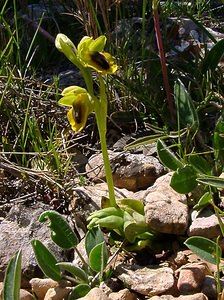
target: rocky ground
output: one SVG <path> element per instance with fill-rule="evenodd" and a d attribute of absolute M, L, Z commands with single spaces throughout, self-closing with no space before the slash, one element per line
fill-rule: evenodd
<path fill-rule="evenodd" d="M 200 189 L 189 195 L 181 195 L 175 192 L 169 185 L 172 173 L 163 167 L 156 156 L 155 145 L 148 147 L 143 147 L 134 152 L 123 152 L 123 144 L 134 137 L 124 134 L 109 141 L 111 163 L 116 191 L 116 199 L 127 197 L 140 200 L 144 202 L 146 222 L 163 236 L 159 243 L 138 252 L 129 252 L 121 251 L 112 262 L 113 274 L 110 280 L 91 290 L 83 300 L 139 300 L 143 299 L 162 300 L 194 300 L 217 299 L 217 293 L 215 277 L 217 270 L 216 266 L 203 261 L 183 245 L 183 241 L 190 236 L 200 236 L 212 239 L 220 235 L 219 221 L 211 209 L 205 209 L 201 212 L 195 211 L 193 207 L 200 197 Z M 54 190 L 51 185 L 44 185 L 47 173 L 37 171 L 33 173 L 20 168 L 13 162 L 1 157 L 0 162 L 0 273 L 0 290 L 3 284 L 5 270 L 10 259 L 18 249 L 22 248 L 22 268 L 21 299 L 36 299 L 41 300 L 60 299 L 66 299 L 71 289 L 65 281 L 58 283 L 44 277 L 37 264 L 31 245 L 31 239 L 39 239 L 51 250 L 60 261 L 72 261 L 77 264 L 77 259 L 72 251 L 63 252 L 50 240 L 50 233 L 45 224 L 40 223 L 38 219 L 41 213 L 49 209 L 55 209 L 64 214 L 80 238 L 79 251 L 83 252 L 83 240 L 86 231 L 87 219 L 90 213 L 100 208 L 101 198 L 108 195 L 107 186 L 105 180 L 102 157 L 96 144 L 95 149 L 87 149 L 88 155 L 79 148 L 76 153 L 76 160 L 78 175 L 72 171 L 66 183 L 71 187 L 69 197 L 64 192 L 63 186 Z M 192 22 L 188 21 L 184 24 L 183 39 L 189 40 L 189 36 L 201 42 L 200 33 Z M 77 78 L 77 72 L 72 70 L 61 71 L 61 87 Z M 212 26 L 207 22 L 211 32 L 219 39 L 224 38 L 223 33 L 218 30 L 217 23 Z M 179 43 L 180 51 L 188 51 L 189 42 Z M 22 173 L 27 172 L 30 180 L 24 180 Z M 77 138 L 84 143 L 85 135 Z M 87 177 L 83 183 L 80 179 L 81 175 Z M 224 241 L 220 239 L 220 246 L 224 247 Z M 224 289 L 224 279 L 221 278 L 221 285 Z M 48 73 L 45 80 L 50 80 Z M 47 108 L 49 114 L 52 108 Z M 112 251 L 108 245 L 108 251 Z"/>
<path fill-rule="evenodd" d="M 98 288 L 94 288 L 84 299 L 155 299 L 217 299 L 216 286 L 214 276 L 217 267 L 201 260 L 189 250 L 183 247 L 182 240 L 188 236 L 198 235 L 213 239 L 220 234 L 219 223 L 213 211 L 206 208 L 202 213 L 193 210 L 192 206 L 198 200 L 199 192 L 189 196 L 177 194 L 169 185 L 172 173 L 166 171 L 155 156 L 138 153 L 118 153 L 111 152 L 111 161 L 116 187 L 116 199 L 127 197 L 144 201 L 146 221 L 152 228 L 164 235 L 162 240 L 152 247 L 154 251 L 147 247 L 144 251 L 130 253 L 120 252 L 113 264 L 113 275 L 111 279 L 104 283 Z M 5 269 L 9 260 L 20 247 L 23 253 L 22 268 L 22 288 L 27 291 L 33 290 L 39 299 L 66 299 L 61 294 L 67 295 L 71 289 L 50 280 L 42 279 L 42 275 L 36 263 L 30 241 L 35 238 L 40 240 L 52 250 L 60 261 L 77 261 L 73 253 L 62 252 L 51 242 L 50 233 L 45 224 L 38 222 L 38 218 L 43 211 L 52 208 L 38 201 L 36 204 L 29 205 L 19 204 L 12 207 L 6 217 L 1 220 L 0 229 L 0 280 L 3 280 Z M 85 233 L 86 219 L 91 212 L 100 208 L 101 196 L 107 196 L 107 185 L 101 182 L 106 178 L 102 168 L 102 158 L 100 154 L 89 159 L 86 168 L 87 173 L 90 178 L 94 179 L 95 183 L 88 186 L 77 187 L 73 189 L 73 196 L 69 206 L 70 214 L 68 218 L 82 239 Z M 83 243 L 80 241 L 79 250 L 83 253 Z M 30 295 L 20 299 L 35 299 Z M 224 280 L 220 282 L 224 286 Z"/>

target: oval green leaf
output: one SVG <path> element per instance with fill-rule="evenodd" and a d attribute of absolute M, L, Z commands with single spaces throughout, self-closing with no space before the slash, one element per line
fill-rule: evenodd
<path fill-rule="evenodd" d="M 107 243 L 103 242 L 94 247 L 91 251 L 89 255 L 89 262 L 90 266 L 94 271 L 98 272 L 102 272 L 106 266 L 108 258 L 107 247 L 106 249 L 106 244 Z"/>
<path fill-rule="evenodd" d="M 103 242 L 104 240 L 104 236 L 102 231 L 101 230 L 99 225 L 91 228 L 87 233 L 85 239 L 85 246 L 87 255 L 89 256 L 90 253 L 93 248 L 97 245 Z"/>
<path fill-rule="evenodd" d="M 14 255 L 16 256 L 12 257 L 7 267 L 5 275 L 3 293 L 3 299 L 12 300 L 19 300 L 20 298 L 20 294 L 21 274 L 21 250 L 20 250 Z"/>
<path fill-rule="evenodd" d="M 175 155 L 167 146 L 164 142 L 159 139 L 157 142 L 157 151 L 160 161 L 168 168 L 174 171 L 175 171 L 179 168 L 183 167 L 184 165 Z"/>
<path fill-rule="evenodd" d="M 193 167 L 189 165 L 187 165 L 182 168 L 178 169 L 177 170 L 173 175 L 171 179 L 170 185 L 173 189 L 179 193 L 184 194 L 186 194 L 190 192 L 195 188 L 196 188 L 198 183 L 196 179 L 197 179 L 197 174 Z"/>
<path fill-rule="evenodd" d="M 69 295 L 68 300 L 75 300 L 83 297 L 86 296 L 86 295 L 91 289 L 89 285 L 85 284 L 80 284 L 74 287 Z"/>
<path fill-rule="evenodd" d="M 190 128 L 193 134 L 197 132 L 199 125 L 199 120 L 197 112 L 195 108 L 192 100 L 190 96 L 182 82 L 179 80 L 175 83 L 174 88 L 174 96 L 176 104 L 177 109 L 177 113 L 179 117 L 181 125 L 185 128 Z"/>
<path fill-rule="evenodd" d="M 210 201 L 212 198 L 212 194 L 210 192 L 206 192 L 199 200 L 197 204 L 195 205 L 194 205 L 193 209 L 198 210 L 199 210 L 204 207 L 208 205 L 209 203 L 210 205 Z"/>
<path fill-rule="evenodd" d="M 34 252 L 35 256 L 39 266 L 45 275 L 50 278 L 56 281 L 60 281 L 61 280 L 61 276 L 60 267 L 57 265 L 56 264 L 58 263 L 56 259 L 52 253 L 38 240 L 32 240 L 32 242 L 31 242 Z"/>
<path fill-rule="evenodd" d="M 197 255 L 204 260 L 208 262 L 213 264 L 217 264 L 220 260 L 222 253 L 220 246 L 219 246 L 214 242 L 206 238 L 198 236 L 192 236 L 185 241 L 184 244 Z"/>
<path fill-rule="evenodd" d="M 77 237 L 73 230 L 72 230 L 70 226 L 63 216 L 57 212 L 52 210 L 51 212 L 50 210 L 43 213 L 42 213 L 39 219 L 40 222 L 44 222 L 48 220 L 50 220 L 50 224 L 48 226 L 51 230 L 52 231 L 51 236 L 52 240 L 60 247 L 64 249 L 70 249 L 75 247 L 78 243 L 79 242 Z"/>

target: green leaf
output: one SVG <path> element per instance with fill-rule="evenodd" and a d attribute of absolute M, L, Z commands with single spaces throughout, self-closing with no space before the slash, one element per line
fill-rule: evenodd
<path fill-rule="evenodd" d="M 64 270 L 70 273 L 74 276 L 81 280 L 82 281 L 86 283 L 88 283 L 88 276 L 85 271 L 80 268 L 69 262 L 60 262 L 55 265 L 57 265 L 61 268 L 60 269 Z"/>
<path fill-rule="evenodd" d="M 159 139 L 157 142 L 157 151 L 160 161 L 168 168 L 175 171 L 179 168 L 183 167 L 184 165 L 175 155 L 166 145 L 164 142 Z"/>
<path fill-rule="evenodd" d="M 224 186 L 224 179 L 222 178 L 221 178 L 214 176 L 208 176 L 204 177 L 201 177 L 197 178 L 197 181 L 203 184 L 204 184 L 218 188 L 222 188 L 223 190 Z"/>
<path fill-rule="evenodd" d="M 204 59 L 202 63 L 202 73 L 206 73 L 209 69 L 212 71 L 214 71 L 217 67 L 220 61 L 224 54 L 224 39 L 218 41 L 207 54 Z"/>
<path fill-rule="evenodd" d="M 135 148 L 139 146 L 150 144 L 150 143 L 155 142 L 160 138 L 161 139 L 169 138 L 169 136 L 167 135 L 164 136 L 163 134 L 154 134 L 156 135 L 152 135 L 139 138 L 136 140 L 130 143 L 124 147 L 124 150 L 129 150 Z"/>
<path fill-rule="evenodd" d="M 57 265 L 56 265 L 58 262 L 52 253 L 38 240 L 32 240 L 32 242 L 31 242 L 34 252 L 35 256 L 39 266 L 45 275 L 50 278 L 56 281 L 60 281 L 61 280 L 61 276 L 60 267 Z"/>
<path fill-rule="evenodd" d="M 80 284 L 76 286 L 72 289 L 72 291 L 69 295 L 68 300 L 73 300 L 81 298 L 85 296 L 86 296 L 86 295 L 91 289 L 89 285 L 85 284 Z"/>
<path fill-rule="evenodd" d="M 113 216 L 108 216 L 101 219 L 102 218 L 100 218 L 96 220 L 91 220 L 94 221 L 95 225 L 100 225 L 100 227 L 110 229 L 112 230 L 119 229 L 123 226 L 123 217 L 116 216 L 112 215 Z M 90 223 L 89 224 L 90 226 Z"/>
<path fill-rule="evenodd" d="M 196 188 L 198 183 L 197 184 L 196 177 L 197 179 L 197 174 L 193 167 L 189 165 L 187 165 L 182 168 L 177 169 L 177 170 L 173 175 L 171 179 L 170 185 L 173 189 L 179 193 L 184 194 L 186 194 L 190 192 L 195 188 Z"/>
<path fill-rule="evenodd" d="M 210 192 L 206 192 L 199 200 L 197 204 L 195 205 L 194 205 L 193 209 L 198 210 L 199 210 L 204 207 L 208 205 L 209 204 L 211 199 L 212 199 L 212 196 Z"/>
<path fill-rule="evenodd" d="M 148 225 L 145 222 L 145 217 L 140 214 L 136 212 L 131 215 L 127 212 L 125 212 L 124 215 L 124 224 L 123 228 L 126 239 L 131 243 L 134 243 L 137 237 L 142 234 L 148 231 L 149 229 Z"/>
<path fill-rule="evenodd" d="M 60 247 L 64 249 L 70 249 L 75 247 L 78 243 L 79 242 L 77 237 L 73 230 L 72 230 L 70 226 L 62 215 L 57 212 L 52 210 L 53 211 L 46 211 L 42 213 L 39 219 L 40 222 L 44 222 L 48 220 L 49 219 L 50 220 L 50 224 L 48 226 L 51 230 L 52 231 L 51 236 L 52 240 Z"/>
<path fill-rule="evenodd" d="M 91 228 L 87 233 L 85 239 L 85 246 L 87 255 L 89 256 L 90 253 L 93 248 L 97 245 L 103 242 L 104 240 L 104 236 L 99 226 L 99 225 Z"/>
<path fill-rule="evenodd" d="M 189 158 L 189 164 L 191 164 L 195 169 L 198 173 L 200 173 L 210 175 L 211 173 L 211 166 L 209 164 L 202 156 L 198 155 L 190 155 Z"/>
<path fill-rule="evenodd" d="M 213 146 L 215 150 L 224 150 L 224 115 L 222 115 L 219 119 L 217 123 L 214 131 L 213 140 Z"/>
<path fill-rule="evenodd" d="M 222 253 L 220 246 L 219 246 L 214 242 L 206 238 L 198 236 L 194 236 L 187 239 L 184 244 L 197 255 L 204 260 L 205 260 L 210 263 L 215 264 L 220 260 Z M 216 253 L 217 251 L 218 255 Z M 217 250 L 218 248 L 218 252 Z"/>
<path fill-rule="evenodd" d="M 3 299 L 8 300 L 19 300 L 20 298 L 20 294 L 21 274 L 21 250 L 20 250 L 14 255 L 16 256 L 12 257 L 7 267 L 5 275 L 4 284 L 3 295 Z"/>
<path fill-rule="evenodd" d="M 181 125 L 185 128 L 186 128 L 190 127 L 194 135 L 197 131 L 199 126 L 199 120 L 197 112 L 195 108 L 192 100 L 189 94 L 180 80 L 179 80 L 175 83 L 174 88 L 174 96 L 176 103 L 177 111 L 178 117 L 179 115 Z"/>
<path fill-rule="evenodd" d="M 126 198 L 122 199 L 118 199 L 117 202 L 118 205 L 122 210 L 129 211 L 129 210 L 138 212 L 140 214 L 144 215 L 144 203 L 142 201 L 134 199 L 129 198 Z"/>
<path fill-rule="evenodd" d="M 97 245 L 90 251 L 89 258 L 89 262 L 90 266 L 94 271 L 98 272 L 102 272 L 103 270 L 106 266 L 108 258 L 108 255 L 105 241 Z"/>

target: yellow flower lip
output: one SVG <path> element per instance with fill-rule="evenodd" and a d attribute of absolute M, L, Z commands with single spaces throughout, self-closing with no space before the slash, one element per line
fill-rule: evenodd
<path fill-rule="evenodd" d="M 115 64 L 115 60 L 113 56 L 103 50 L 106 42 L 106 38 L 105 36 L 101 36 L 94 40 L 92 37 L 89 37 L 85 36 L 80 42 L 78 45 L 77 50 L 77 57 L 79 60 L 85 67 L 89 67 L 94 69 L 95 70 L 100 73 L 107 74 L 113 74 L 117 69 L 117 65 Z"/>
<path fill-rule="evenodd" d="M 71 126 L 74 131 L 80 131 L 85 127 L 88 116 L 93 110 L 93 105 L 91 101 L 91 97 L 87 91 L 87 90 L 78 86 L 71 86 L 66 88 L 62 91 L 62 95 L 63 97 L 59 100 L 59 104 L 66 106 L 70 106 L 72 108 L 68 111 L 67 116 L 68 120 Z"/>

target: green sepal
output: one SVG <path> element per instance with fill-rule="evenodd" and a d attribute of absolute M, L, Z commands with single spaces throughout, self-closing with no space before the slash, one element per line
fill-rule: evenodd
<path fill-rule="evenodd" d="M 142 201 L 134 199 L 129 198 L 125 198 L 123 199 L 119 199 L 118 198 L 117 203 L 119 207 L 119 208 L 123 210 L 131 213 L 131 212 L 135 211 L 140 214 L 144 215 L 144 205 Z"/>

